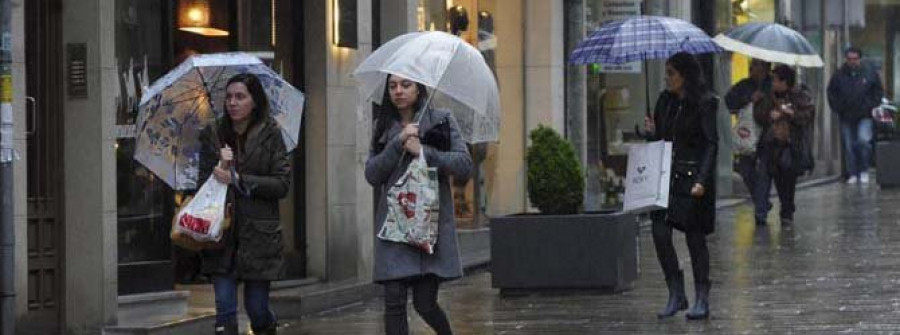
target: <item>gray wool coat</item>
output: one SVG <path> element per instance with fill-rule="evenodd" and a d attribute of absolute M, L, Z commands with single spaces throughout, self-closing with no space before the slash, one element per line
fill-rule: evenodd
<path fill-rule="evenodd" d="M 381 240 L 374 236 L 374 282 L 381 282 L 428 274 L 433 274 L 444 280 L 456 279 L 463 275 L 457 239 L 453 202 L 449 180 L 451 174 L 458 180 L 467 180 L 472 176 L 473 164 L 465 143 L 460 135 L 458 123 L 449 111 L 433 109 L 426 112 L 419 123 L 420 138 L 434 128 L 449 129 L 449 150 L 443 151 L 424 143 L 423 148 L 428 165 L 439 169 L 439 198 L 440 204 L 438 238 L 434 253 L 430 255 L 414 247 L 400 243 Z M 379 141 L 383 149 L 379 153 L 371 149 L 366 163 L 365 174 L 366 179 L 377 191 L 377 204 L 375 222 L 375 234 L 381 229 L 387 214 L 387 204 L 385 196 L 388 186 L 396 182 L 406 170 L 411 160 L 411 155 L 402 156 L 404 151 L 399 135 L 402 129 L 400 123 L 396 122 L 387 126 Z"/>

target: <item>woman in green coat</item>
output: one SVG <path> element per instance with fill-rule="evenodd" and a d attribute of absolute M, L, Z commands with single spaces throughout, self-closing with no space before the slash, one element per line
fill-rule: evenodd
<path fill-rule="evenodd" d="M 239 74 L 230 79 L 226 87 L 225 110 L 228 114 L 201 132 L 200 180 L 205 181 L 211 177 L 229 185 L 228 201 L 232 212 L 232 226 L 222 235 L 221 248 L 204 250 L 202 272 L 211 277 L 214 285 L 216 305 L 216 334 L 237 334 L 237 286 L 239 281 L 244 282 L 244 301 L 254 334 L 276 334 L 276 318 L 267 305 L 271 281 L 279 279 L 283 276 L 282 237 L 278 201 L 288 193 L 290 167 L 279 127 L 269 115 L 268 101 L 259 79 L 251 74 Z"/>

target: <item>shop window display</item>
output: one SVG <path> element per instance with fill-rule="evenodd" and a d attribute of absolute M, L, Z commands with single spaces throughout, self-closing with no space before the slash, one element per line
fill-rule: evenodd
<path fill-rule="evenodd" d="M 213 0 L 122 0 L 116 2 L 116 54 L 119 91 L 116 95 L 116 134 L 118 226 L 120 293 L 133 293 L 171 289 L 174 282 L 195 283 L 203 279 L 196 271 L 199 267 L 195 255 L 178 248 L 172 248 L 169 241 L 172 216 L 184 193 L 173 189 L 133 158 L 135 147 L 137 108 L 144 89 L 157 79 L 192 55 L 239 50 L 252 53 L 263 60 L 289 80 L 294 73 L 294 57 L 290 21 L 283 27 L 275 23 L 292 13 L 291 2 L 287 0 L 247 1 Z M 302 278 L 305 266 L 298 254 L 297 269 L 288 269 L 289 276 Z M 138 268 L 148 264 L 158 264 L 157 269 Z"/>
<path fill-rule="evenodd" d="M 117 1 L 116 14 L 116 55 L 119 90 L 116 95 L 116 163 L 118 236 L 119 294 L 127 294 L 171 289 L 173 282 L 173 268 L 169 238 L 170 219 L 174 208 L 174 193 L 166 184 L 133 158 L 135 146 L 135 120 L 137 116 L 137 105 L 142 95 L 142 91 L 171 66 L 171 57 L 167 37 L 173 31 L 161 19 L 170 9 L 166 1 L 131 1 Z M 158 273 L 152 277 L 140 273 Z"/>
<path fill-rule="evenodd" d="M 648 70 L 654 63 L 654 61 L 629 63 L 614 69 L 597 63 L 587 66 L 586 86 L 587 92 L 587 158 L 588 192 L 596 194 L 596 200 L 585 205 L 587 210 L 596 210 L 620 207 L 624 191 L 623 182 L 627 160 L 628 147 L 630 143 L 643 141 L 641 130 L 644 116 L 652 107 L 654 95 L 648 93 L 655 89 L 650 85 L 652 78 L 648 78 Z M 595 31 L 605 22 L 626 17 L 628 12 L 638 16 L 649 7 L 655 9 L 661 4 L 638 1 L 611 2 L 600 0 L 585 1 L 585 26 L 587 34 Z M 610 5 L 618 6 L 613 10 L 608 10 Z"/>
<path fill-rule="evenodd" d="M 482 54 L 491 70 L 495 72 L 495 52 L 498 47 L 494 29 L 494 10 L 496 6 L 496 0 L 419 0 L 417 11 L 418 27 L 420 31 L 431 30 L 440 30 L 456 35 L 478 49 Z M 453 183 L 453 194 L 456 213 L 456 221 L 461 228 L 475 228 L 483 226 L 488 222 L 485 215 L 486 209 L 486 184 L 490 182 L 486 177 L 484 165 L 494 154 L 497 144 L 482 143 L 473 145 L 469 143 L 468 148 L 476 168 L 476 172 L 471 179 L 465 182 Z"/>

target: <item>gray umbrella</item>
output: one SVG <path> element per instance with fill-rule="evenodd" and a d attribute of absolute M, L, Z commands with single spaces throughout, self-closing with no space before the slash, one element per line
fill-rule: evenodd
<path fill-rule="evenodd" d="M 772 62 L 805 67 L 823 67 L 823 62 L 817 51 L 803 35 L 792 29 L 777 23 L 770 23 L 754 22 L 735 27 L 726 32 L 715 36 L 714 41 L 727 50 L 747 55 L 753 58 Z"/>

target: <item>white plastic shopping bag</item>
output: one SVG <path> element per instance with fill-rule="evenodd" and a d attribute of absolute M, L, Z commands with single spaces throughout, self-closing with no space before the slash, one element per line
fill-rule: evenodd
<path fill-rule="evenodd" d="M 749 103 L 746 107 L 741 109 L 738 113 L 738 118 L 737 122 L 732 128 L 732 139 L 735 153 L 746 155 L 755 153 L 760 131 L 759 127 L 753 117 L 753 104 Z"/>
<path fill-rule="evenodd" d="M 384 223 L 376 237 L 384 240 L 409 244 L 429 254 L 433 254 L 438 235 L 439 211 L 439 191 L 437 168 L 428 167 L 422 151 L 419 157 L 410 163 L 406 171 L 386 193 L 388 212 Z"/>
<path fill-rule="evenodd" d="M 211 176 L 200 188 L 194 197 L 178 214 L 175 229 L 189 236 L 197 241 L 204 242 L 218 242 L 221 238 L 223 231 L 223 227 L 226 216 L 226 198 L 228 189 L 228 185 L 221 182 Z"/>
<path fill-rule="evenodd" d="M 625 185 L 625 191 L 623 208 L 624 212 L 641 213 L 668 207 L 672 156 L 672 142 L 656 141 L 631 145 L 629 149 Z"/>

